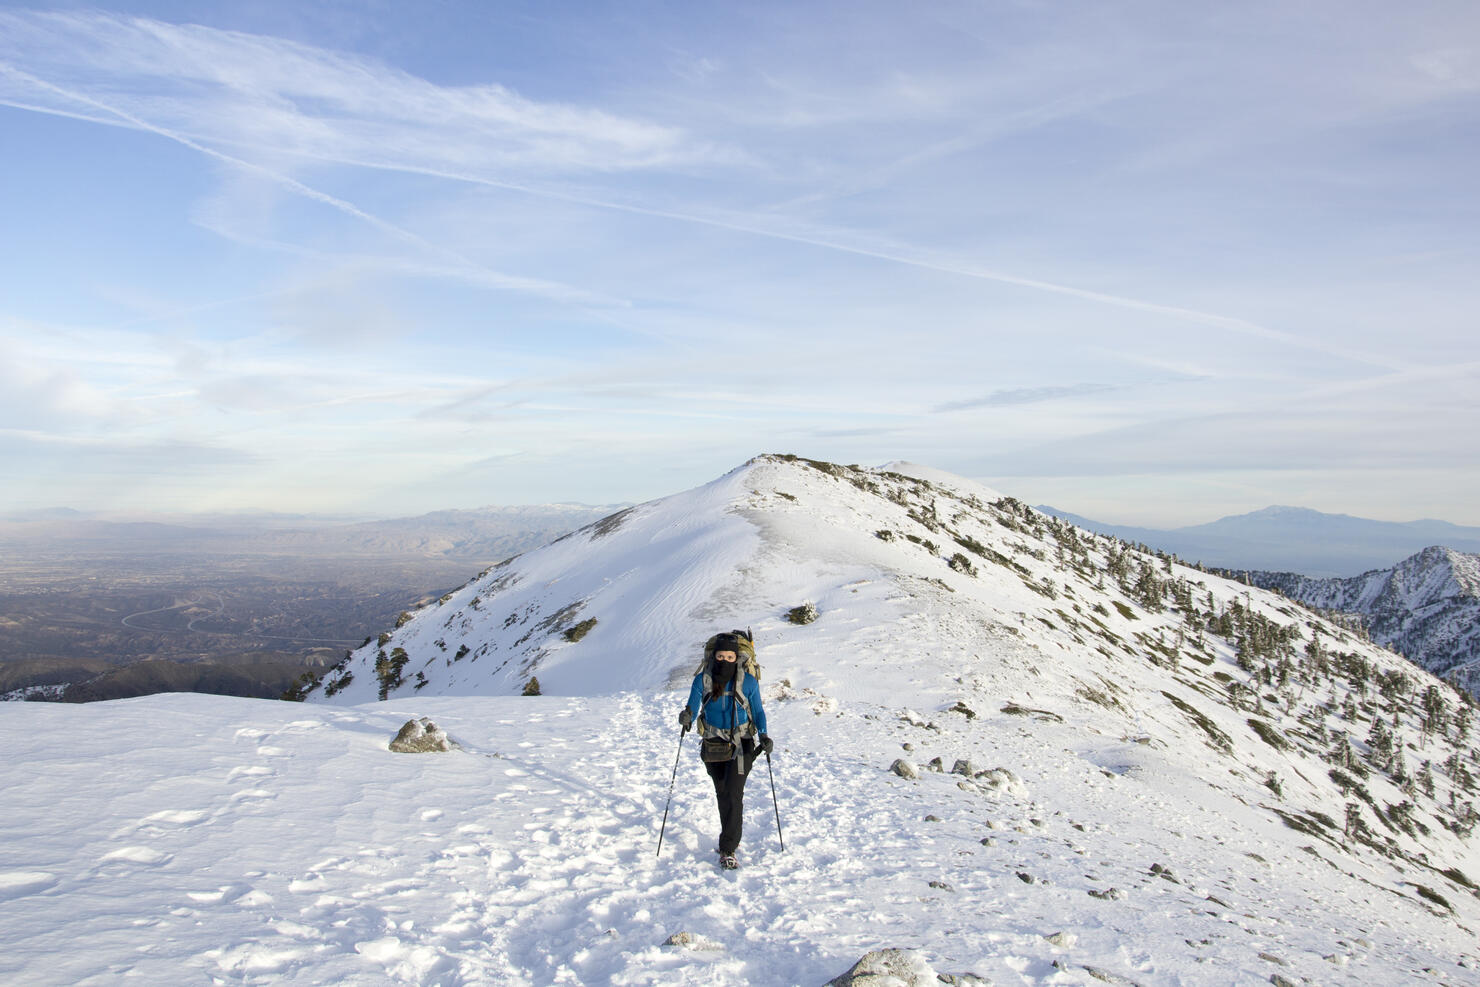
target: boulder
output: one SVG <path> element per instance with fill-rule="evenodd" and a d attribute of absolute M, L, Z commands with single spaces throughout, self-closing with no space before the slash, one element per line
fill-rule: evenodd
<path fill-rule="evenodd" d="M 919 777 L 919 769 L 912 763 L 903 759 L 896 759 L 891 766 L 890 769 L 893 773 L 908 780 L 917 780 Z"/>
<path fill-rule="evenodd" d="M 938 987 L 940 981 L 936 972 L 917 951 L 891 948 L 868 952 L 847 972 L 828 982 L 827 987 Z"/>
<path fill-rule="evenodd" d="M 407 721 L 389 745 L 390 751 L 401 753 L 419 753 L 444 752 L 460 749 L 441 728 L 437 727 L 429 718 L 424 717 Z"/>

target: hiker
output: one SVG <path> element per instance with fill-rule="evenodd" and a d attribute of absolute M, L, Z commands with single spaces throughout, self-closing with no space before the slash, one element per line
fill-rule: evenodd
<path fill-rule="evenodd" d="M 722 868 L 737 868 L 736 852 L 741 841 L 744 785 L 758 751 L 769 755 L 774 746 L 766 731 L 766 719 L 757 678 L 745 666 L 754 662 L 754 648 L 748 636 L 742 632 L 716 634 L 706 646 L 707 659 L 695 675 L 687 705 L 680 711 L 679 722 L 686 732 L 697 720 L 701 741 L 701 757 L 714 784 L 721 826 L 718 848 Z"/>

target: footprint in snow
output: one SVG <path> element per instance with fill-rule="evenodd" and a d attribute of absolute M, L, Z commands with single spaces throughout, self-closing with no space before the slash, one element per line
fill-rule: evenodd
<path fill-rule="evenodd" d="M 128 863 L 146 866 L 162 866 L 172 860 L 174 855 L 141 846 L 127 846 L 107 853 L 99 860 L 99 864 L 120 863 Z"/>
<path fill-rule="evenodd" d="M 262 789 L 247 789 L 236 793 L 231 797 L 232 801 L 238 802 L 252 800 L 266 800 L 276 798 L 276 793 Z"/>
<path fill-rule="evenodd" d="M 249 885 L 239 884 L 222 885 L 213 890 L 188 892 L 187 896 L 194 902 L 200 904 L 220 904 L 234 901 L 245 895 L 252 890 Z"/>
<path fill-rule="evenodd" d="M 4 901 L 36 894 L 54 887 L 58 882 L 57 876 L 49 872 L 39 871 L 19 870 L 15 871 L 0 871 L 0 901 Z"/>
<path fill-rule="evenodd" d="M 272 775 L 272 770 L 266 767 L 251 765 L 245 765 L 233 768 L 229 774 L 227 780 L 230 781 L 234 780 L 240 776 L 253 777 L 260 777 Z"/>
<path fill-rule="evenodd" d="M 208 812 L 199 810 L 165 810 L 149 815 L 140 821 L 140 826 L 153 825 L 169 825 L 183 827 L 192 826 L 203 822 L 210 817 Z"/>

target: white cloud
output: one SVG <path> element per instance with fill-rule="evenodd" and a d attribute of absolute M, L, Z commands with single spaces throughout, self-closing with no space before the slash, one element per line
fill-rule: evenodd
<path fill-rule="evenodd" d="M 83 439 L 105 421 L 133 444 L 233 450 L 261 465 L 244 498 L 275 489 L 303 495 L 369 456 L 436 507 L 447 490 L 473 491 L 500 470 L 530 469 L 556 484 L 565 458 L 602 463 L 584 475 L 604 490 L 551 491 L 551 498 L 624 499 L 670 455 L 721 468 L 783 440 L 798 452 L 867 463 L 908 457 L 952 468 L 1192 475 L 1219 460 L 1288 471 L 1305 458 L 1408 469 L 1466 445 L 1472 336 L 1474 251 L 1466 222 L 1473 141 L 1457 123 L 1473 110 L 1475 56 L 1463 40 L 1476 15 L 1463 6 L 1234 5 L 869 5 L 824 2 L 675 10 L 635 32 L 624 14 L 554 8 L 518 22 L 492 7 L 477 22 L 510 33 L 484 61 L 437 62 L 448 39 L 404 9 L 378 29 L 408 37 L 371 55 L 337 50 L 354 31 L 273 37 L 251 11 L 199 13 L 255 32 L 99 13 L 0 12 L 0 104 L 111 125 L 86 128 L 21 113 L 55 161 L 80 148 L 63 173 L 87 207 L 138 196 L 163 207 L 129 212 L 118 250 L 160 251 L 151 265 L 98 254 L 86 271 L 59 248 L 53 284 L 11 293 L 44 312 L 47 298 L 82 298 L 51 322 L 109 324 L 31 354 L 5 381 L 22 398 L 5 406 L 58 438 Z M 150 144 L 194 209 L 151 187 Z M 61 191 L 20 236 L 28 243 L 71 203 Z M 139 156 L 122 168 L 94 148 L 126 146 Z M 496 451 L 498 467 L 464 467 Z"/>
<path fill-rule="evenodd" d="M 216 146 L 375 165 L 404 162 L 435 169 L 598 170 L 655 167 L 705 159 L 711 151 L 692 145 L 678 129 L 585 107 L 528 99 L 499 85 L 439 86 L 373 60 L 272 37 L 93 12 L 50 12 L 0 11 L 0 56 L 26 74 L 11 76 L 0 98 L 108 120 L 97 107 L 81 107 L 25 76 L 78 92 L 96 91 L 112 107 L 195 141 Z"/>

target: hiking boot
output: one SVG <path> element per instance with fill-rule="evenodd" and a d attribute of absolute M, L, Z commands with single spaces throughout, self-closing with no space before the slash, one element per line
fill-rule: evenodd
<path fill-rule="evenodd" d="M 723 869 L 729 869 L 733 870 L 738 868 L 738 861 L 735 853 L 722 853 L 720 856 L 720 864 Z"/>

